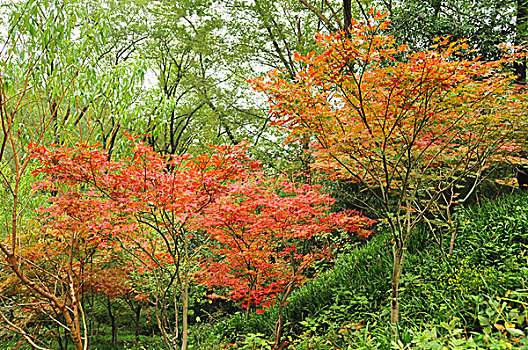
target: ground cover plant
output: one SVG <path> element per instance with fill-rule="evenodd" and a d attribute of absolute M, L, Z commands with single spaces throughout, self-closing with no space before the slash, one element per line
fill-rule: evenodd
<path fill-rule="evenodd" d="M 528 2 L 504 2 L 494 8 L 461 0 L 432 3 L 434 18 L 419 11 L 429 7 L 409 0 L 376 4 L 387 12 L 366 8 L 362 1 L 325 0 L 316 6 L 309 0 L 202 1 L 198 0 L 137 1 L 7 0 L 0 8 L 0 89 L 0 349 L 484 349 L 528 348 L 528 237 L 528 195 L 522 185 L 527 162 L 526 29 Z M 406 28 L 417 21 L 432 22 L 421 31 L 399 32 L 406 13 L 413 13 Z M 476 10 L 486 23 L 469 26 L 465 11 Z M 447 23 L 450 11 L 456 11 L 459 23 Z M 508 19 L 516 19 L 511 28 L 503 29 Z M 453 37 L 441 28 L 457 28 Z M 491 48 L 501 38 L 504 44 Z"/>

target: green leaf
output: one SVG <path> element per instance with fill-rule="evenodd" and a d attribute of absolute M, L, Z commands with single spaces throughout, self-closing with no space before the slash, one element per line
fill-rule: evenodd
<path fill-rule="evenodd" d="M 479 315 L 478 318 L 480 325 L 484 327 L 487 326 L 491 325 L 490 324 L 489 318 L 481 315 Z"/>
<path fill-rule="evenodd" d="M 507 332 L 514 336 L 520 337 L 525 335 L 523 331 L 515 328 L 506 328 Z"/>

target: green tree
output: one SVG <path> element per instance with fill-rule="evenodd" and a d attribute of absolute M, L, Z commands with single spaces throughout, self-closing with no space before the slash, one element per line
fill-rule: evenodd
<path fill-rule="evenodd" d="M 56 322 L 67 331 L 77 349 L 86 348 L 86 326 L 83 322 L 83 306 L 78 285 L 66 282 L 66 277 L 75 274 L 73 254 L 69 263 L 62 266 L 66 270 L 56 269 L 52 275 L 40 276 L 35 271 L 40 267 L 35 262 L 35 254 L 46 250 L 31 249 L 46 241 L 45 237 L 36 237 L 32 212 L 48 194 L 38 194 L 28 186 L 33 178 L 29 172 L 32 166 L 27 152 L 30 140 L 37 145 L 56 143 L 74 143 L 80 140 L 101 139 L 96 134 L 96 116 L 116 114 L 122 114 L 131 104 L 131 92 L 141 78 L 143 67 L 138 61 L 109 67 L 100 59 L 105 43 L 105 36 L 108 31 L 107 18 L 92 16 L 91 9 L 93 4 L 73 1 L 29 1 L 2 3 L 3 15 L 7 24 L 0 48 L 0 175 L 2 194 L 2 207 L 0 227 L 0 253 L 5 263 L 2 274 L 17 281 L 34 301 L 41 301 L 52 310 L 45 318 L 51 322 Z M 29 323 L 8 323 L 7 328 L 21 336 L 34 347 L 41 348 L 44 344 L 38 338 L 38 332 L 32 332 L 25 328 Z M 62 282 L 61 287 L 52 288 L 57 281 Z M 16 295 L 10 301 L 17 300 Z"/>
<path fill-rule="evenodd" d="M 294 52 L 308 52 L 313 45 L 312 38 L 321 27 L 320 20 L 296 0 L 275 1 L 259 0 L 254 2 L 242 1 L 205 1 L 187 0 L 162 2 L 154 5 L 138 1 L 108 1 L 107 5 L 115 21 L 111 26 L 106 52 L 109 59 L 121 60 L 138 54 L 148 62 L 150 81 L 137 101 L 138 118 L 121 124 L 121 129 L 140 134 L 149 134 L 145 140 L 159 152 L 177 154 L 193 148 L 203 150 L 203 146 L 209 143 L 228 143 L 235 144 L 245 139 L 258 147 L 253 151 L 271 164 L 278 163 L 277 159 L 308 161 L 306 155 L 296 147 L 290 146 L 285 149 L 277 146 L 277 131 L 269 128 L 269 117 L 264 101 L 251 91 L 246 80 L 271 68 L 285 69 L 293 77 L 296 70 L 300 69 L 300 63 L 294 60 Z"/>

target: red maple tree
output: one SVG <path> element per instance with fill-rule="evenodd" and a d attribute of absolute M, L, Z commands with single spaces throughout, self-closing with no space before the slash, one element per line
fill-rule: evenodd
<path fill-rule="evenodd" d="M 108 160 L 107 154 L 98 145 L 92 146 L 81 144 L 74 148 L 56 146 L 49 148 L 33 147 L 33 155 L 42 164 L 34 173 L 46 175 L 46 179 L 36 184 L 41 189 L 59 192 L 51 200 L 52 204 L 41 211 L 47 216 L 46 230 L 56 235 L 58 241 L 65 243 L 72 257 L 87 247 L 102 250 L 118 244 L 136 257 L 143 265 L 142 271 L 153 275 L 157 285 L 155 301 L 159 326 L 168 345 L 175 341 L 166 328 L 164 296 L 173 285 L 183 301 L 183 318 L 182 347 L 186 347 L 188 327 L 187 319 L 190 276 L 194 269 L 198 280 L 210 286 L 222 286 L 230 289 L 229 297 L 243 301 L 245 307 L 256 306 L 259 312 L 280 300 L 280 312 L 276 335 L 278 343 L 280 336 L 283 305 L 292 288 L 306 280 L 305 271 L 322 253 L 298 249 L 298 243 L 334 229 L 353 231 L 361 235 L 369 234 L 364 227 L 370 221 L 354 212 L 342 213 L 328 213 L 333 199 L 321 193 L 319 187 L 292 183 L 280 178 L 273 180 L 267 178 L 258 162 L 252 160 L 246 155 L 247 145 L 229 146 L 211 146 L 211 153 L 193 157 L 189 155 L 164 158 L 139 141 L 135 141 L 129 157 L 118 160 Z M 80 275 L 73 266 L 79 263 L 79 258 L 71 258 L 72 282 L 78 286 L 82 283 L 73 277 Z M 110 294 L 123 292 L 99 283 Z M 73 287 L 72 293 L 78 301 L 78 287 Z M 100 274 L 116 274 L 111 269 Z M 86 266 L 78 271 L 91 271 Z"/>
<path fill-rule="evenodd" d="M 315 260 L 324 258 L 325 252 L 319 249 L 302 249 L 304 242 L 331 230 L 347 230 L 366 237 L 370 232 L 366 228 L 372 221 L 354 212 L 329 213 L 330 209 L 335 200 L 321 192 L 318 186 L 292 183 L 282 178 L 269 179 L 261 172 L 255 172 L 243 180 L 230 183 L 227 193 L 206 208 L 196 222 L 198 228 L 206 231 L 211 239 L 208 252 L 209 258 L 201 260 L 201 268 L 194 277 L 204 285 L 228 288 L 225 297 L 240 301 L 248 313 L 253 306 L 259 314 L 270 306 L 279 303 L 279 317 L 276 327 L 276 344 L 280 343 L 282 324 L 282 310 L 288 296 L 294 287 L 301 285 L 308 279 L 306 272 Z"/>

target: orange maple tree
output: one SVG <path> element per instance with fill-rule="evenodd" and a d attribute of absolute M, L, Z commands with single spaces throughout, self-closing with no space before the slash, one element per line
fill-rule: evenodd
<path fill-rule="evenodd" d="M 390 225 L 394 247 L 394 258 L 391 299 L 391 322 L 398 322 L 398 287 L 407 244 L 413 229 L 450 192 L 447 205 L 457 200 L 457 184 L 471 176 L 477 183 L 483 169 L 495 161 L 520 160 L 515 153 L 524 146 L 524 120 L 527 98 L 526 92 L 514 85 L 514 77 L 507 68 L 518 56 L 510 55 L 493 62 L 460 59 L 458 54 L 470 50 L 465 42 L 442 38 L 428 51 L 412 52 L 384 32 L 390 24 L 385 15 L 372 10 L 370 21 L 353 22 L 348 34 L 341 33 L 315 36 L 318 51 L 296 56 L 305 66 L 291 81 L 279 71 L 271 71 L 267 78 L 252 79 L 254 89 L 268 93 L 275 124 L 287 129 L 290 134 L 288 141 L 298 140 L 307 134 L 312 136 L 311 151 L 315 160 L 312 166 L 334 178 L 355 182 L 371 194 L 369 199 L 360 198 L 361 204 L 374 211 Z"/>

